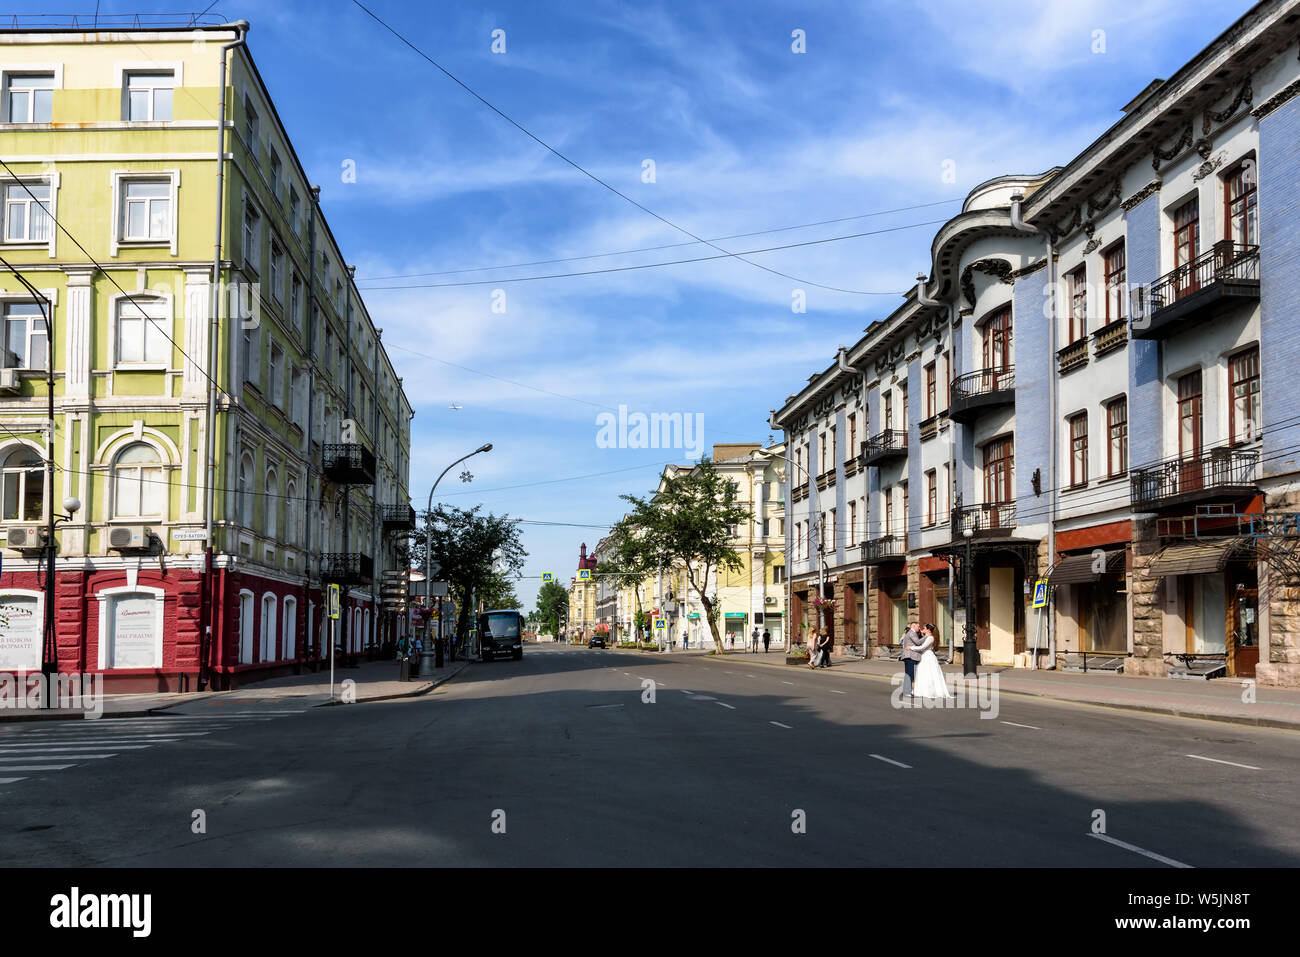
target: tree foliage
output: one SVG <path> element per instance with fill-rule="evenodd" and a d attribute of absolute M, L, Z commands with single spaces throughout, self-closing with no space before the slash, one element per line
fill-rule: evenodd
<path fill-rule="evenodd" d="M 558 637 L 560 622 L 567 616 L 568 600 L 568 593 L 559 583 L 552 581 L 543 583 L 538 593 L 536 614 L 540 631 Z"/>
<path fill-rule="evenodd" d="M 520 573 L 527 555 L 522 545 L 518 523 L 506 515 L 480 514 L 481 506 L 466 510 L 440 504 L 425 516 L 427 521 L 413 534 L 412 562 L 415 568 L 425 568 L 426 545 L 431 548 L 432 559 L 442 568 L 434 579 L 447 582 L 458 611 L 457 634 L 462 641 L 467 638 L 471 616 L 471 597 L 475 595 L 490 607 L 519 607 L 510 581 Z M 494 570 L 494 556 L 500 552 L 499 566 Z"/>

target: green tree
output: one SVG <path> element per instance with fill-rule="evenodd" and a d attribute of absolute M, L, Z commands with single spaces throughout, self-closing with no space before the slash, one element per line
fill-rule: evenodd
<path fill-rule="evenodd" d="M 752 520 L 752 513 L 747 506 L 737 501 L 737 485 L 719 473 L 706 456 L 692 470 L 680 472 L 668 479 L 658 493 L 647 500 L 630 495 L 621 496 L 632 505 L 632 510 L 623 520 L 628 530 L 655 559 L 667 567 L 684 566 L 688 585 L 699 597 L 718 654 L 725 653 L 718 625 L 720 609 L 716 594 L 710 595 L 705 592 L 712 575 L 744 568 L 739 554 L 731 544 L 733 527 Z"/>
<path fill-rule="evenodd" d="M 414 567 L 422 569 L 425 565 L 426 547 L 431 548 L 433 561 L 442 567 L 436 578 L 448 583 L 450 594 L 458 610 L 456 632 L 461 642 L 467 640 L 472 612 L 471 599 L 477 593 L 478 599 L 493 598 L 519 604 L 510 585 L 504 592 L 501 587 L 502 580 L 517 576 L 528 554 L 522 547 L 518 523 L 505 515 L 480 514 L 481 506 L 466 510 L 438 504 L 426 517 L 429 521 L 421 525 L 413 536 L 412 558 Z"/>
<path fill-rule="evenodd" d="M 558 638 L 560 622 L 567 616 L 568 594 L 565 588 L 555 581 L 543 582 L 538 594 L 536 614 L 540 624 L 540 630 Z"/>
<path fill-rule="evenodd" d="M 655 568 L 656 557 L 644 538 L 625 519 L 615 525 L 607 540 L 606 550 L 609 557 L 607 561 L 597 563 L 596 574 L 609 579 L 617 588 L 630 587 L 633 592 L 635 608 L 634 623 L 637 641 L 642 638 L 646 617 L 642 610 L 641 587 Z"/>

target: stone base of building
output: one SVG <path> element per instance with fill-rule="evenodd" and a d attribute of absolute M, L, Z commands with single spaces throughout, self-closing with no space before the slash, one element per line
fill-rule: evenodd
<path fill-rule="evenodd" d="M 1300 688 L 1300 663 L 1262 663 L 1257 664 L 1256 675 L 1256 681 L 1258 686 Z"/>
<path fill-rule="evenodd" d="M 1168 663 L 1162 658 L 1127 657 L 1124 662 L 1122 674 L 1129 677 L 1168 677 L 1170 670 Z"/>

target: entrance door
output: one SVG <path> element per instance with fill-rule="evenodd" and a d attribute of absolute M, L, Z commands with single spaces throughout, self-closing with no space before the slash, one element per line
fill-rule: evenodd
<path fill-rule="evenodd" d="M 1255 677 L 1259 654 L 1258 629 L 1258 588 L 1239 587 L 1234 592 L 1228 611 L 1227 671 L 1229 676 L 1240 677 Z"/>
<path fill-rule="evenodd" d="M 1015 605 L 1019 597 L 1015 593 L 1015 568 L 989 568 L 989 625 L 990 647 L 988 657 L 991 663 L 1011 664 L 1015 653 L 1015 636 L 1016 632 Z"/>

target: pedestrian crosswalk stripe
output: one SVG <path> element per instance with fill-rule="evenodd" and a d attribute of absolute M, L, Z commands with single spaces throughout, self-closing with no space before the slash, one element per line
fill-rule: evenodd
<path fill-rule="evenodd" d="M 0 778 L 0 784 L 7 784 L 19 782 L 28 779 L 25 777 L 8 777 L 6 778 Z"/>
<path fill-rule="evenodd" d="M 62 745 L 47 746 L 28 744 L 0 747 L 0 754 L 29 754 L 34 751 L 47 752 L 76 752 L 99 749 L 105 747 L 105 743 L 97 744 Z M 121 744 L 114 741 L 110 746 L 117 751 L 146 749 L 152 746 L 147 744 Z"/>
<path fill-rule="evenodd" d="M 97 754 L 78 754 L 74 755 L 58 754 L 52 754 L 43 751 L 35 754 L 27 754 L 22 756 L 0 757 L 0 762 L 12 762 L 16 761 L 49 759 L 58 760 L 66 760 L 74 757 L 78 760 L 87 759 L 104 759 L 117 756 L 113 753 Z"/>
<path fill-rule="evenodd" d="M 10 766 L 4 769 L 11 772 L 20 771 L 28 772 L 61 770 L 77 766 L 74 764 L 61 764 L 57 765 Z"/>

